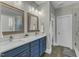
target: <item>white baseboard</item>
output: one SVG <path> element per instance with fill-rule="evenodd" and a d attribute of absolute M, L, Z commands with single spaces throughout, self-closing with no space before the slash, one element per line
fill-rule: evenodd
<path fill-rule="evenodd" d="M 75 47 L 74 49 L 77 57 L 79 57 L 79 52 L 77 48 Z"/>
<path fill-rule="evenodd" d="M 59 46 L 59 44 L 55 43 L 54 42 L 53 46 Z"/>
<path fill-rule="evenodd" d="M 50 54 L 52 53 L 52 49 L 46 49 L 45 53 Z"/>
<path fill-rule="evenodd" d="M 61 46 L 66 47 L 66 46 L 55 43 L 53 46 Z M 68 47 L 68 48 L 73 49 L 72 47 Z"/>

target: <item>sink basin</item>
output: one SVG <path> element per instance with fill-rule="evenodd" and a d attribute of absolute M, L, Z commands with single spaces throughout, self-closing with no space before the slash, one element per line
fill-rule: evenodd
<path fill-rule="evenodd" d="M 0 45 L 6 45 L 14 43 L 14 44 L 20 42 L 22 42 L 22 40 L 16 40 L 8 41 L 10 40 L 6 40 L 2 42 L 0 42 Z"/>
<path fill-rule="evenodd" d="M 0 42 L 0 51 L 3 51 L 1 52 L 6 51 L 8 50 L 16 47 L 21 45 L 24 41 L 20 40 L 16 40 L 18 39 L 14 40 L 11 41 L 7 40 L 6 40 L 2 42 Z"/>

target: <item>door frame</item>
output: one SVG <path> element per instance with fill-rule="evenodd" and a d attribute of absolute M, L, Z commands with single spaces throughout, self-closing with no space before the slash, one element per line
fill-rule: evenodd
<path fill-rule="evenodd" d="M 56 43 L 55 46 L 61 46 L 61 45 L 57 44 L 57 17 L 70 16 L 72 17 L 73 15 L 72 14 L 68 14 L 68 15 L 61 15 L 61 16 L 57 16 L 55 21 L 55 42 Z M 72 47 L 68 47 L 72 49 L 73 48 L 73 46 Z M 64 46 L 62 45 L 62 46 Z M 73 44 L 72 44 L 73 45 Z"/>

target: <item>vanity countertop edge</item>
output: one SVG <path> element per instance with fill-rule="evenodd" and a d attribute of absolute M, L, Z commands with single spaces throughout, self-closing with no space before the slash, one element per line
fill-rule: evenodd
<path fill-rule="evenodd" d="M 2 53 L 10 50 L 20 46 L 31 42 L 35 40 L 37 40 L 48 35 L 45 34 L 43 35 L 31 36 L 24 38 L 18 39 L 22 41 L 23 42 L 16 42 L 16 44 L 14 43 L 11 44 L 9 43 L 2 46 L 1 44 L 0 47 L 1 45 L 0 50 L 0 55 Z M 16 40 L 18 40 L 17 38 Z"/>

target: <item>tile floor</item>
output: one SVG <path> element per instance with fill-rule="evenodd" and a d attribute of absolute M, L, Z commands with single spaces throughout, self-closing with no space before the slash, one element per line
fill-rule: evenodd
<path fill-rule="evenodd" d="M 57 46 L 53 46 L 55 47 L 52 47 L 52 52 L 49 56 L 49 54 L 44 54 L 44 57 L 76 57 L 75 51 L 70 49 L 66 47 Z"/>

